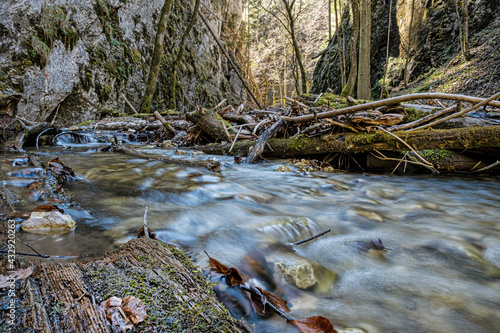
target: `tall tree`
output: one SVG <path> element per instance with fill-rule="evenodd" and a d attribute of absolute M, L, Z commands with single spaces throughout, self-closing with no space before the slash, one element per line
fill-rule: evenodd
<path fill-rule="evenodd" d="M 341 84 L 343 88 L 346 84 L 344 56 L 341 47 L 340 32 L 339 34 L 340 29 L 340 26 L 338 18 L 340 16 L 338 12 L 337 4 L 337 0 L 334 0 L 335 22 L 335 32 L 338 45 L 339 67 L 340 67 L 341 79 Z"/>
<path fill-rule="evenodd" d="M 461 0 L 455 0 L 456 12 L 459 22 L 459 36 L 461 48 L 462 56 L 465 61 L 467 61 L 471 59 L 470 51 L 469 47 L 468 28 L 468 0 L 459 1 Z M 461 17 L 460 12 L 460 1 L 462 4 L 462 13 L 463 17 Z"/>
<path fill-rule="evenodd" d="M 357 50 L 357 46 L 360 30 L 359 2 L 359 0 L 351 0 L 351 7 L 353 23 L 353 31 L 351 36 L 350 47 L 350 54 L 351 66 L 348 80 L 345 86 L 342 91 L 342 96 L 351 96 L 353 95 L 357 77 L 358 75 L 358 69 Z"/>
<path fill-rule="evenodd" d="M 357 95 L 358 99 L 363 99 L 367 100 L 371 99 L 370 69 L 371 68 L 370 64 L 371 26 L 371 0 L 360 0 L 360 16 L 359 57 L 358 80 L 358 86 Z"/>
<path fill-rule="evenodd" d="M 160 14 L 160 19 L 158 24 L 154 48 L 152 60 L 147 84 L 146 89 L 141 105 L 140 112 L 143 113 L 150 113 L 150 108 L 153 98 L 156 87 L 157 80 L 160 68 L 164 45 L 164 40 L 168 19 L 172 8 L 173 0 L 165 0 Z"/>
<path fill-rule="evenodd" d="M 289 1 L 287 0 L 282 0 L 286 10 L 289 27 L 289 32 L 293 47 L 298 67 L 299 67 L 301 76 L 301 85 L 302 93 L 306 93 L 308 89 L 307 86 L 308 83 L 307 76 L 303 62 L 300 48 L 298 44 L 295 32 L 295 22 L 296 18 L 293 13 L 293 8 L 295 4 L 296 0 Z"/>

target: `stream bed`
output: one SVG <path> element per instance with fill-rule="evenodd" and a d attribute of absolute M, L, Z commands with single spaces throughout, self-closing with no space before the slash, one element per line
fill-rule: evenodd
<path fill-rule="evenodd" d="M 20 232 L 19 237 L 42 253 L 53 255 L 99 255 L 115 249 L 135 236 L 142 223 L 146 205 L 148 209 L 148 224 L 160 240 L 182 247 L 200 267 L 209 267 L 209 261 L 204 251 L 228 267 L 234 267 L 288 301 L 293 319 L 319 315 L 329 318 L 336 327 L 359 328 L 366 332 L 500 332 L 500 177 L 461 177 L 434 175 L 403 176 L 374 174 L 277 172 L 276 168 L 290 161 L 279 160 L 253 165 L 235 164 L 232 157 L 197 155 L 188 150 L 186 154 L 175 154 L 176 150 L 134 146 L 140 152 L 189 159 L 215 158 L 225 164 L 220 175 L 203 169 L 152 161 L 115 153 L 96 151 L 97 145 L 87 144 L 64 149 L 60 147 L 45 148 L 35 151 L 45 161 L 57 156 L 75 171 L 80 180 L 65 185 L 83 210 L 69 211 L 77 221 L 77 228 L 71 234 L 46 236 Z M 268 320 L 250 319 L 258 332 L 297 332 L 278 315 Z M 280 244 L 301 240 L 329 228 L 331 232 L 306 244 L 294 246 L 294 252 Z M 371 241 L 380 239 L 389 250 L 380 251 L 370 248 Z M 244 305 L 230 309 L 238 317 L 245 313 Z M 265 260 L 268 269 L 256 268 L 255 260 Z M 28 210 L 39 204 L 31 201 L 24 207 Z M 7 182 L 14 183 L 20 180 L 10 176 Z"/>

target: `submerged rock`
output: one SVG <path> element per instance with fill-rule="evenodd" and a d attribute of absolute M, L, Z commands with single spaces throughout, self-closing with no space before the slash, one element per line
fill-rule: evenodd
<path fill-rule="evenodd" d="M 61 234 L 70 232 L 76 227 L 76 223 L 70 215 L 56 211 L 45 212 L 39 211 L 41 212 L 33 212 L 28 220 L 24 221 L 21 225 L 21 227 L 24 231 L 33 233 L 42 234 Z"/>

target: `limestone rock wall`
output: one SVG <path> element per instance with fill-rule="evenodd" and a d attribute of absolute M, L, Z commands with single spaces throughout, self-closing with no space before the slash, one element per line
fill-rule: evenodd
<path fill-rule="evenodd" d="M 2 0 L 0 6 L 0 94 L 22 93 L 23 99 L 18 106 L 18 114 L 35 121 L 50 121 L 57 115 L 56 124 L 75 124 L 86 120 L 99 118 L 103 110 L 112 109 L 131 114 L 121 95 L 125 95 L 130 102 L 138 108 L 145 89 L 159 14 L 164 0 L 139 1 L 113 0 Z M 177 93 L 177 107 L 183 111 L 193 108 L 197 104 L 212 105 L 229 96 L 230 102 L 238 103 L 245 99 L 246 95 L 241 84 L 227 65 L 226 61 L 202 22 L 198 20 L 188 39 L 180 67 L 180 83 Z M 169 22 L 160 76 L 152 109 L 168 108 L 166 98 L 172 73 L 170 66 L 178 49 L 178 45 L 191 14 L 193 3 L 189 0 L 175 1 Z M 202 0 L 201 10 L 217 33 L 223 36 L 222 29 L 230 29 L 221 23 L 229 16 L 241 19 L 241 0 Z"/>

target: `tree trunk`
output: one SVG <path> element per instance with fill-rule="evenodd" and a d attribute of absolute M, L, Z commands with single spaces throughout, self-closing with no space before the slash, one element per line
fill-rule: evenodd
<path fill-rule="evenodd" d="M 371 0 L 360 0 L 361 2 L 360 18 L 359 55 L 358 82 L 357 97 L 358 99 L 369 100 L 371 99 L 370 70 L 370 59 L 371 19 Z"/>
<path fill-rule="evenodd" d="M 186 114 L 186 119 L 192 122 L 198 126 L 201 130 L 207 134 L 213 139 L 217 141 L 228 141 L 229 139 L 223 124 L 224 121 L 222 117 L 212 110 L 204 109 L 200 106 L 199 110 L 191 112 Z"/>
<path fill-rule="evenodd" d="M 206 279 L 199 268 L 193 265 L 190 259 L 178 249 L 149 238 L 143 237 L 129 241 L 118 251 L 85 263 L 45 264 L 36 264 L 33 269 L 33 274 L 24 282 L 19 281 L 16 285 L 24 284 L 18 295 L 19 309 L 30 309 L 17 317 L 16 327 L 39 332 L 90 332 L 97 333 L 126 331 L 110 325 L 106 316 L 100 309 L 99 304 L 112 296 L 122 298 L 133 295 L 139 298 L 145 306 L 147 317 L 144 322 L 136 324 L 136 331 L 163 331 L 167 328 L 171 331 L 188 331 L 195 327 L 208 332 L 230 331 L 235 332 L 248 332 L 242 322 L 232 318 L 229 313 L 215 298 L 211 287 L 207 287 Z M 125 310 L 120 318 L 131 315 Z"/>
<path fill-rule="evenodd" d="M 339 64 L 341 76 L 341 83 L 343 88 L 346 84 L 345 65 L 343 61 L 343 57 L 344 57 L 341 47 L 340 34 L 339 32 L 340 26 L 338 19 L 339 15 L 337 5 L 337 0 L 334 0 L 335 22 L 335 32 L 338 46 Z"/>
<path fill-rule="evenodd" d="M 164 45 L 163 46 L 168 19 L 172 8 L 173 0 L 165 0 L 164 4 L 161 11 L 156 36 L 153 54 L 146 91 L 141 104 L 140 113 L 149 113 L 151 112 L 150 108 L 153 98 L 156 87 L 157 80 L 159 73 L 163 51 Z"/>
<path fill-rule="evenodd" d="M 307 93 L 308 89 L 307 88 L 307 74 L 304 67 L 303 63 L 300 49 L 296 38 L 295 31 L 295 20 L 293 16 L 293 6 L 295 1 L 290 2 L 286 0 L 282 0 L 285 5 L 288 17 L 291 38 L 296 58 L 297 63 L 299 67 L 301 76 L 301 87 L 302 93 Z M 297 93 L 300 94 L 300 92 Z"/>
<path fill-rule="evenodd" d="M 359 36 L 360 31 L 359 22 L 360 19 L 359 14 L 359 0 L 352 0 L 351 5 L 353 20 L 353 30 L 351 38 L 350 49 L 351 67 L 349 77 L 346 85 L 341 92 L 342 96 L 354 96 L 354 89 L 356 81 L 358 74 L 358 70 L 357 63 L 358 65 L 357 54 L 357 44 Z"/>
<path fill-rule="evenodd" d="M 369 133 L 328 135 L 313 138 L 302 137 L 283 139 L 270 139 L 262 154 L 275 157 L 288 157 L 329 153 L 357 153 L 373 151 L 375 149 L 382 151 L 408 151 L 407 147 L 398 141 L 392 136 L 383 132 Z M 417 150 L 432 149 L 477 149 L 500 148 L 500 126 L 478 127 L 438 130 L 424 130 L 406 133 L 402 132 L 395 132 L 398 136 Z M 231 145 L 210 145 L 199 148 L 205 152 L 212 154 L 227 154 Z M 255 141 L 248 142 L 237 142 L 230 154 L 234 155 L 245 154 L 251 146 L 255 145 Z"/>

